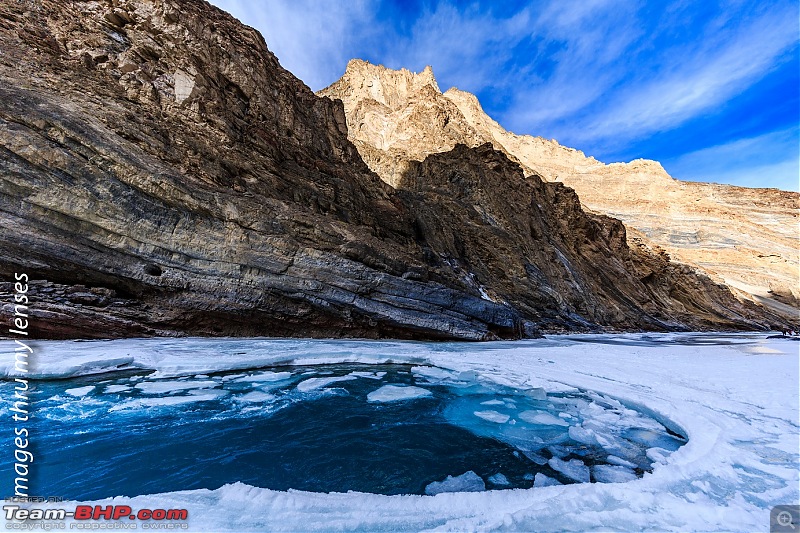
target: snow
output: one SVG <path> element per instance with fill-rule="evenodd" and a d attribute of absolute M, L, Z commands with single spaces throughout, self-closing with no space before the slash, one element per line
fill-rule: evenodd
<path fill-rule="evenodd" d="M 486 490 L 484 481 L 474 471 L 470 471 L 458 476 L 449 476 L 444 480 L 440 482 L 431 482 L 425 489 L 426 495 L 434 495 L 444 493 L 453 493 L 478 492 Z"/>
<path fill-rule="evenodd" d="M 538 473 L 532 489 L 439 494 L 430 496 L 312 493 L 294 490 L 276 491 L 235 483 L 213 490 L 201 489 L 134 497 L 119 497 L 86 503 L 128 505 L 137 508 L 188 508 L 190 531 L 327 531 L 334 530 L 387 531 L 453 530 L 572 531 L 600 530 L 715 531 L 762 531 L 768 528 L 771 507 L 800 501 L 798 344 L 757 334 L 670 334 L 572 335 L 512 343 L 439 343 L 241 339 L 138 339 L 115 341 L 37 341 L 31 373 L 23 377 L 66 377 L 131 368 L 154 371 L 157 378 L 257 369 L 275 365 L 301 365 L 343 362 L 380 363 L 395 362 L 445 370 L 447 380 L 471 371 L 483 382 L 494 382 L 524 390 L 541 387 L 549 392 L 592 391 L 619 402 L 625 408 L 643 412 L 688 438 L 688 442 L 656 463 L 653 472 L 633 481 L 552 486 Z M 0 372 L 13 377 L 13 342 L 0 340 Z M 168 397 L 160 401 L 198 401 L 199 397 Z M 623 449 L 612 454 L 628 464 L 616 465 L 631 468 Z M 68 507 L 72 504 L 53 503 L 42 507 Z"/>
<path fill-rule="evenodd" d="M 412 386 L 406 386 L 386 385 L 368 394 L 367 399 L 370 402 L 390 402 L 407 400 L 433 396 L 429 390 L 423 388 Z"/>
<path fill-rule="evenodd" d="M 507 422 L 510 418 L 510 416 L 493 410 L 488 410 L 484 411 L 477 411 L 472 414 L 484 420 L 491 422 L 498 423 L 502 424 Z"/>

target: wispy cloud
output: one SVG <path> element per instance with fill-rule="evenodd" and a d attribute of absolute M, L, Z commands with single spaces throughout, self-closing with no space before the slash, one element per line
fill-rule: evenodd
<path fill-rule="evenodd" d="M 670 51 L 674 58 L 670 64 L 645 78 L 636 79 L 615 93 L 601 111 L 594 114 L 578 138 L 589 139 L 621 136 L 626 140 L 671 128 L 720 105 L 766 74 L 783 60 L 785 52 L 797 42 L 797 21 L 787 12 L 776 12 L 760 16 L 749 23 L 727 30 L 717 29 L 714 36 L 705 36 L 699 49 L 693 44 L 677 47 Z"/>
<path fill-rule="evenodd" d="M 414 23 L 409 35 L 396 39 L 386 51 L 389 65 L 420 70 L 427 65 L 432 65 L 443 90 L 454 84 L 465 90 L 479 91 L 512 83 L 510 78 L 513 73 L 504 72 L 503 66 L 513 59 L 513 48 L 528 35 L 531 22 L 531 10 L 527 7 L 508 17 L 499 17 L 474 5 L 465 9 L 459 9 L 447 2 L 440 2 L 432 9 L 425 9 Z"/>
<path fill-rule="evenodd" d="M 341 75 L 348 60 L 359 55 L 363 47 L 373 40 L 378 24 L 375 18 L 378 4 L 377 0 L 349 0 L 345 2 L 328 2 L 319 0 L 265 1 L 231 0 L 213 0 L 213 3 L 262 33 L 270 49 L 278 58 L 283 66 L 292 72 L 313 89 L 317 90 L 333 82 Z"/>
<path fill-rule="evenodd" d="M 605 18 L 604 24 L 597 24 L 597 16 L 592 17 L 592 28 L 583 27 L 583 17 L 562 17 L 566 22 L 548 27 L 549 18 L 542 18 L 539 31 L 549 39 L 563 43 L 563 52 L 558 54 L 558 65 L 552 76 L 532 84 L 517 93 L 516 103 L 503 113 L 503 121 L 513 129 L 535 133 L 535 129 L 546 130 L 554 136 L 571 143 L 617 145 L 677 126 L 722 104 L 764 76 L 788 57 L 786 52 L 795 47 L 798 40 L 796 11 L 789 2 L 771 10 L 749 13 L 734 19 L 724 10 L 711 20 L 689 26 L 696 34 L 691 39 L 680 39 L 670 34 L 686 14 L 676 7 L 658 15 L 663 18 L 655 25 L 639 5 L 617 4 L 596 14 Z"/>
<path fill-rule="evenodd" d="M 786 116 L 797 114 L 798 94 L 784 73 L 781 98 L 769 94 L 770 88 L 758 89 L 750 103 L 734 101 L 774 72 L 789 72 L 787 61 L 799 66 L 797 21 L 800 11 L 795 0 L 748 2 L 744 0 L 643 2 L 636 0 L 606 0 L 467 3 L 455 0 L 424 0 L 415 3 L 398 0 L 211 0 L 261 32 L 283 65 L 317 91 L 338 79 L 349 59 L 356 57 L 393 67 L 418 71 L 431 64 L 443 91 L 453 85 L 477 94 L 487 111 L 509 130 L 557 139 L 606 161 L 646 156 L 670 160 L 678 170 L 682 161 L 702 161 L 702 148 L 724 146 L 742 135 L 752 138 L 792 123 Z M 789 149 L 784 142 L 771 160 L 759 165 L 763 171 L 771 164 L 774 176 L 784 176 L 790 167 Z M 714 179 L 738 179 L 731 165 L 729 173 L 708 168 Z M 762 113 L 778 100 L 787 113 Z M 696 127 L 713 116 L 719 129 Z M 693 139 L 680 148 L 674 145 L 685 133 Z M 674 156 L 681 151 L 692 151 L 682 160 Z M 756 169 L 752 163 L 736 167 Z"/>
<path fill-rule="evenodd" d="M 800 191 L 800 130 L 795 126 L 752 137 L 745 138 L 687 153 L 670 160 L 663 161 L 664 167 L 672 176 L 682 180 L 727 183 L 753 187 L 768 187 Z"/>
<path fill-rule="evenodd" d="M 562 2 L 550 2 L 534 21 L 530 34 L 538 39 L 539 44 L 535 54 L 528 59 L 535 66 L 518 79 L 513 96 L 513 104 L 500 117 L 508 126 L 519 131 L 529 131 L 533 128 L 546 128 L 566 118 L 570 119 L 590 105 L 604 99 L 608 92 L 626 76 L 627 65 L 625 55 L 643 32 L 642 25 L 638 23 L 638 4 L 630 1 L 611 2 L 594 0 L 565 6 Z M 554 69 L 541 68 L 541 63 L 552 63 Z"/>

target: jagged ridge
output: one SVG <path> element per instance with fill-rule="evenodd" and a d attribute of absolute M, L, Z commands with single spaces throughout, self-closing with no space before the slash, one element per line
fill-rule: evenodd
<path fill-rule="evenodd" d="M 714 184 L 681 182 L 670 177 L 658 162 L 642 160 L 607 165 L 545 138 L 509 133 L 483 111 L 475 95 L 453 88 L 441 94 L 430 67 L 418 75 L 405 70 L 396 71 L 360 60 L 351 60 L 342 78 L 318 94 L 344 101 L 350 136 L 369 166 L 388 183 L 397 187 L 409 160 L 421 160 L 428 155 L 446 151 L 461 143 L 475 147 L 487 142 L 521 164 L 526 174 L 537 174 L 548 181 L 562 182 L 577 191 L 583 205 L 594 211 L 618 218 L 631 227 L 637 238 L 655 248 L 664 248 L 670 256 L 701 270 L 732 288 L 741 296 L 764 304 L 789 319 L 797 320 L 800 291 L 800 235 L 797 231 L 800 194 L 772 189 L 752 189 Z"/>

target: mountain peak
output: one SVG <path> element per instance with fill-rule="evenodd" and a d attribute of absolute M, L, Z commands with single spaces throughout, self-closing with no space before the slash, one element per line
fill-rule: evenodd
<path fill-rule="evenodd" d="M 382 65 L 376 65 L 361 59 L 352 59 L 348 63 L 344 74 L 341 79 L 319 92 L 332 98 L 342 99 L 347 110 L 352 102 L 371 99 L 392 109 L 405 106 L 410 98 L 426 87 L 431 87 L 435 93 L 441 94 L 431 66 L 426 66 L 419 74 L 404 68 L 397 70 L 391 69 Z"/>
<path fill-rule="evenodd" d="M 427 65 L 420 74 L 416 75 L 421 79 L 427 84 L 431 85 L 441 92 L 439 88 L 433 72 L 432 65 Z"/>
<path fill-rule="evenodd" d="M 799 197 L 797 193 L 741 189 L 728 186 L 683 182 L 673 179 L 659 162 L 642 159 L 621 163 L 604 164 L 576 149 L 563 146 L 556 141 L 507 131 L 486 113 L 475 95 L 453 87 L 442 93 L 437 89 L 431 68 L 417 74 L 404 69 L 393 70 L 361 63 L 356 64 L 335 86 L 336 92 L 325 90 L 320 93 L 344 100 L 349 136 L 355 143 L 367 165 L 392 187 L 404 187 L 409 161 L 421 161 L 431 155 L 449 151 L 459 144 L 476 147 L 488 142 L 519 164 L 527 175 L 538 175 L 546 181 L 563 183 L 577 192 L 583 205 L 594 211 L 619 218 L 673 256 L 709 273 L 718 281 L 741 288 L 745 296 L 771 307 L 788 316 L 795 316 L 799 296 L 796 273 L 798 264 L 797 239 L 774 228 L 793 225 Z M 747 239 L 742 235 L 760 235 L 759 239 Z M 762 211 L 766 205 L 770 205 L 768 216 Z M 370 96 L 364 85 L 379 96 Z M 740 230 L 731 231 L 733 224 Z"/>
<path fill-rule="evenodd" d="M 345 70 L 345 78 L 349 75 L 354 76 L 362 76 L 367 75 L 380 76 L 400 82 L 401 81 L 412 80 L 415 85 L 422 86 L 429 84 L 433 86 L 441 92 L 439 88 L 431 65 L 427 65 L 421 72 L 416 73 L 405 68 L 395 70 L 387 67 L 381 64 L 376 65 L 366 60 L 355 58 L 349 61 Z"/>

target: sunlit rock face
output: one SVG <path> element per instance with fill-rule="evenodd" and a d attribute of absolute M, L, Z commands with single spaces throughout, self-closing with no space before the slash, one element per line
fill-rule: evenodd
<path fill-rule="evenodd" d="M 351 60 L 342 79 L 318 93 L 343 101 L 351 138 L 367 164 L 392 186 L 401 187 L 410 160 L 422 160 L 430 154 L 448 151 L 459 143 L 474 147 L 488 142 L 521 165 L 526 175 L 537 175 L 549 182 L 561 182 L 575 190 L 585 208 L 620 219 L 629 228 L 631 240 L 668 253 L 674 259 L 703 270 L 716 281 L 727 284 L 737 295 L 762 304 L 774 312 L 795 321 L 798 317 L 800 237 L 797 230 L 800 194 L 772 189 L 751 189 L 733 186 L 679 181 L 672 178 L 657 161 L 641 160 L 607 165 L 553 140 L 508 132 L 485 113 L 474 95 L 453 87 L 442 94 L 430 68 L 418 74 L 403 70 L 396 71 L 360 60 Z"/>
<path fill-rule="evenodd" d="M 565 186 L 524 177 L 520 165 L 489 145 L 457 147 L 410 166 L 401 188 L 393 188 L 370 170 L 350 140 L 343 104 L 317 96 L 277 62 L 258 33 L 203 1 L 100 2 L 11 2 L 0 5 L 0 196 L 0 279 L 0 302 L 12 302 L 14 272 L 24 272 L 30 277 L 31 333 L 46 337 L 105 337 L 196 334 L 204 335 L 444 338 L 479 340 L 530 336 L 547 331 L 610 329 L 759 329 L 778 320 L 756 308 L 745 306 L 707 278 L 639 245 L 629 246 L 620 222 L 584 212 L 575 194 Z M 439 93 L 431 72 L 408 77 L 406 94 Z M 377 104 L 393 106 L 402 101 L 373 86 Z"/>

